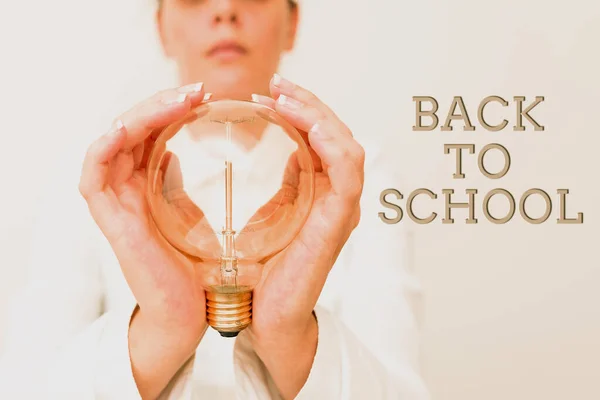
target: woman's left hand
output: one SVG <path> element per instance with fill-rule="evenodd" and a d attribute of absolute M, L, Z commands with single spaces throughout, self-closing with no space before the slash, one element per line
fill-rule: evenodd
<path fill-rule="evenodd" d="M 270 83 L 271 97 L 259 96 L 254 100 L 273 108 L 290 123 L 303 133 L 307 132 L 308 144 L 315 154 L 315 201 L 305 224 L 298 235 L 284 251 L 267 263 L 263 278 L 253 291 L 253 321 L 248 330 L 250 339 L 258 355 L 265 364 L 276 385 L 284 398 L 294 398 L 305 384 L 311 369 L 317 345 L 318 326 L 313 311 L 331 269 L 339 253 L 360 219 L 360 198 L 362 193 L 364 177 L 364 150 L 354 138 L 348 127 L 322 102 L 310 92 L 276 75 Z"/>

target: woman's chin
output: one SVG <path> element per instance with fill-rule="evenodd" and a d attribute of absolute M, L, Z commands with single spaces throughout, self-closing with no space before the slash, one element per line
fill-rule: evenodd
<path fill-rule="evenodd" d="M 251 88 L 241 84 L 237 85 L 214 85 L 207 84 L 206 91 L 213 93 L 212 100 L 224 99 L 245 100 L 250 100 L 253 92 Z"/>
<path fill-rule="evenodd" d="M 226 99 L 247 100 L 251 99 L 251 95 L 256 91 L 257 84 L 256 79 L 248 69 L 239 68 L 222 68 L 209 76 L 205 81 L 205 91 L 213 93 L 213 99 Z"/>
<path fill-rule="evenodd" d="M 251 93 L 246 91 L 228 90 L 221 90 L 219 91 L 212 92 L 213 94 L 211 100 L 220 100 L 224 99 L 239 100 L 251 100 Z"/>

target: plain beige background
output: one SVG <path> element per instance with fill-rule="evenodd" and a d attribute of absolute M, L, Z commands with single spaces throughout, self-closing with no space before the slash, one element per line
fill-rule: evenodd
<path fill-rule="evenodd" d="M 464 188 L 478 188 L 476 213 L 480 224 L 464 225 L 465 211 L 455 211 L 455 225 L 442 225 L 439 218 L 429 225 L 418 226 L 407 220 L 400 222 L 412 232 L 412 266 L 420 278 L 425 292 L 422 307 L 423 373 L 436 400 L 568 399 L 600 399 L 600 276 L 598 201 L 598 112 L 600 89 L 600 7 L 595 0 L 573 0 L 568 2 L 526 1 L 427 0 L 413 1 L 302 0 L 304 19 L 296 52 L 285 63 L 282 73 L 313 90 L 339 113 L 360 139 L 370 135 L 396 154 L 394 170 L 400 177 L 392 185 L 406 195 L 416 188 L 428 188 L 441 196 L 442 188 L 455 188 L 457 201 L 466 199 Z M 79 173 L 65 166 L 77 159 L 90 141 L 103 132 L 115 115 L 135 102 L 172 83 L 172 71 L 156 47 L 151 0 L 86 2 L 62 0 L 8 2 L 0 13 L 2 152 L 0 159 L 0 319 L 4 316 L 7 302 L 24 281 L 28 240 L 36 215 L 32 212 L 51 192 L 53 175 Z M 496 187 L 506 188 L 518 199 L 528 188 L 542 188 L 551 195 L 554 207 L 550 219 L 542 225 L 530 225 L 517 215 L 507 224 L 499 227 L 486 221 L 480 209 L 484 194 Z M 513 132 L 514 102 L 506 109 L 490 105 L 489 120 L 509 119 L 509 127 L 500 133 L 485 132 L 476 121 L 477 104 L 488 95 L 533 97 L 540 94 L 547 99 L 531 113 L 547 128 L 544 132 Z M 452 180 L 454 157 L 443 155 L 443 143 L 475 143 L 477 151 L 490 142 L 502 143 L 510 152 L 513 163 L 507 176 L 494 182 L 479 174 L 474 155 L 464 158 L 465 181 Z M 429 95 L 438 98 L 442 120 L 453 96 L 462 95 L 477 131 L 463 132 L 459 123 L 453 132 L 414 132 L 414 95 Z M 557 225 L 559 188 L 570 188 L 567 208 L 570 216 L 581 210 L 585 215 L 584 225 Z M 433 201 L 422 198 L 416 207 L 423 215 L 431 210 L 443 215 L 443 199 Z M 531 199 L 531 214 L 540 215 L 541 202 Z M 490 153 L 490 169 L 497 167 L 499 158 Z M 500 201 L 491 204 L 500 216 L 504 207 Z M 401 229 L 382 225 L 381 235 L 388 229 Z"/>

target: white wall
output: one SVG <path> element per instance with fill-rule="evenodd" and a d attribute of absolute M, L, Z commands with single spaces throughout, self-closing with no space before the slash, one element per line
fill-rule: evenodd
<path fill-rule="evenodd" d="M 479 205 L 487 190 L 503 186 L 517 197 L 532 186 L 544 189 L 556 200 L 555 189 L 570 188 L 568 211 L 586 213 L 583 226 L 557 226 L 557 202 L 549 223 L 531 226 L 518 217 L 505 226 L 490 225 L 478 211 L 479 225 L 464 225 L 462 212 L 456 212 L 456 225 L 414 226 L 414 264 L 426 291 L 423 333 L 424 373 L 436 399 L 466 400 L 535 399 L 600 399 L 600 265 L 595 246 L 599 233 L 596 152 L 600 59 L 597 40 L 600 36 L 600 8 L 595 0 L 574 0 L 567 3 L 532 0 L 523 1 L 429 0 L 414 1 L 302 0 L 304 20 L 296 53 L 285 63 L 284 74 L 314 90 L 339 113 L 359 137 L 375 136 L 397 152 L 398 189 L 406 194 L 419 187 L 429 188 L 441 196 L 441 189 L 479 188 Z M 52 178 L 58 173 L 79 173 L 62 167 L 64 157 L 80 157 L 85 146 L 103 131 L 121 110 L 172 82 L 170 71 L 156 48 L 153 33 L 151 0 L 87 2 L 65 0 L 13 2 L 4 6 L 0 18 L 0 75 L 3 152 L 0 163 L 0 319 L 4 314 L 7 301 L 24 280 L 28 240 L 37 204 L 51 194 Z M 474 122 L 477 103 L 492 93 L 510 99 L 516 95 L 547 97 L 534 113 L 546 127 L 546 132 L 485 132 L 478 126 L 476 132 L 411 132 L 414 121 L 413 95 L 435 95 L 444 114 L 453 95 L 462 95 Z M 451 180 L 454 159 L 441 153 L 443 143 L 475 143 L 477 148 L 494 141 L 507 146 L 514 162 L 508 175 L 497 182 L 480 177 L 473 161 L 465 160 L 466 181 Z M 436 201 L 434 211 L 443 214 L 443 200 Z M 499 107 L 491 118 L 504 118 Z M 505 114 L 512 125 L 515 116 Z"/>

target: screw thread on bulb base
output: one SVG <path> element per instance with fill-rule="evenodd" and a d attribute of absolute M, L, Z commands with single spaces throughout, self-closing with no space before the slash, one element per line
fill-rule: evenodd
<path fill-rule="evenodd" d="M 239 287 L 233 290 L 222 287 L 213 287 L 206 291 L 207 319 L 209 325 L 220 333 L 223 337 L 234 337 L 251 323 L 252 310 L 252 289 L 245 287 Z"/>

